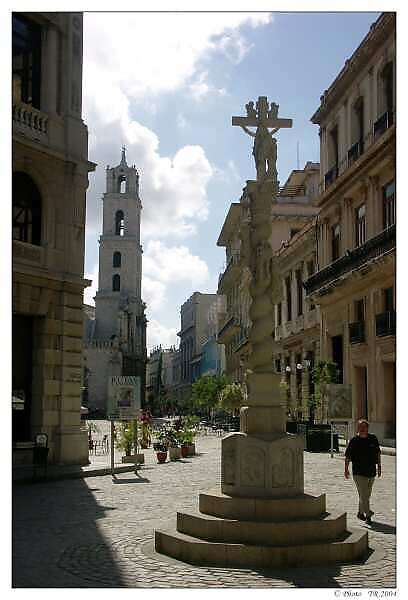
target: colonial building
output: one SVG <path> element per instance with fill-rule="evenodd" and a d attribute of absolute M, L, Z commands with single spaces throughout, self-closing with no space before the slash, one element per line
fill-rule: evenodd
<path fill-rule="evenodd" d="M 244 382 L 245 364 L 250 351 L 248 340 L 248 334 L 251 324 L 249 315 L 250 301 L 249 287 L 251 283 L 251 270 L 248 259 L 249 255 L 248 248 L 251 229 L 248 204 L 249 200 L 245 187 L 240 202 L 231 205 L 216 245 L 226 247 L 226 268 L 219 278 L 218 293 L 227 296 L 226 311 L 218 333 L 218 342 L 225 344 L 226 364 L 226 374 L 231 380 Z M 318 192 L 319 164 L 308 162 L 303 170 L 293 170 L 284 186 L 280 188 L 276 201 L 271 203 L 271 223 L 272 229 L 268 249 L 263 249 L 265 260 L 274 262 L 276 252 L 302 229 L 305 224 L 312 222 L 318 210 L 313 206 L 313 199 Z M 278 286 L 278 275 L 276 270 L 275 275 Z M 291 279 L 291 286 L 295 286 Z M 280 293 L 278 288 L 275 293 Z"/>
<path fill-rule="evenodd" d="M 160 346 L 153 348 L 149 355 L 146 367 L 146 404 L 152 412 L 154 414 L 160 413 L 165 414 L 169 409 L 173 401 L 172 393 L 174 388 L 178 382 L 175 379 L 173 364 L 177 356 L 177 351 L 175 347 L 165 349 Z"/>
<path fill-rule="evenodd" d="M 81 364 L 83 315 L 83 290 L 89 282 L 84 280 L 85 204 L 88 175 L 96 166 L 88 161 L 87 128 L 81 118 L 82 102 L 82 13 L 32 13 L 13 13 L 12 133 L 13 137 L 12 227 L 13 247 L 13 322 L 12 368 L 13 412 L 13 461 L 18 462 L 32 462 L 32 443 L 38 433 L 48 434 L 49 462 L 84 464 L 88 462 L 87 435 L 80 422 Z"/>
<path fill-rule="evenodd" d="M 321 308 L 321 357 L 333 360 L 338 366 L 338 382 L 352 385 L 353 418 L 367 417 L 371 424 L 370 430 L 384 440 L 395 438 L 395 151 L 396 118 L 395 85 L 396 68 L 395 45 L 395 13 L 383 13 L 371 27 L 367 35 L 328 89 L 322 94 L 320 106 L 312 117 L 312 122 L 320 126 L 321 156 L 321 192 L 317 201 L 319 207 L 317 271 L 306 283 L 308 297 Z"/>
<path fill-rule="evenodd" d="M 288 416 L 301 420 L 321 417 L 314 409 L 314 385 L 312 372 L 320 354 L 320 309 L 312 302 L 307 302 L 305 298 L 304 282 L 314 273 L 316 261 L 315 223 L 314 220 L 305 226 L 288 241 L 283 243 L 281 248 L 276 254 L 275 266 L 277 270 L 280 284 L 280 295 L 276 295 L 279 301 L 275 303 L 275 323 L 274 338 L 278 348 L 274 354 L 275 370 L 282 373 L 287 403 Z"/>
<path fill-rule="evenodd" d="M 142 249 L 140 242 L 140 225 L 141 203 L 139 195 L 139 176 L 135 166 L 127 166 L 125 151 L 123 148 L 120 164 L 115 168 L 106 167 L 106 192 L 103 198 L 103 231 L 99 241 L 99 284 L 95 299 L 95 324 L 87 329 L 89 336 L 85 341 L 85 359 L 88 372 L 88 389 L 89 409 L 106 413 L 109 376 L 140 376 L 142 405 L 144 400 L 146 352 L 146 327 L 145 306 L 141 297 Z"/>
<path fill-rule="evenodd" d="M 178 405 L 180 406 L 189 401 L 191 394 L 191 384 L 202 375 L 202 368 L 205 364 L 203 354 L 203 348 L 210 338 L 215 336 L 219 311 L 222 310 L 223 299 L 216 294 L 207 294 L 195 292 L 181 307 L 181 328 L 177 335 L 180 337 L 179 353 L 176 355 L 174 364 L 175 378 L 178 382 L 174 389 L 174 394 Z"/>

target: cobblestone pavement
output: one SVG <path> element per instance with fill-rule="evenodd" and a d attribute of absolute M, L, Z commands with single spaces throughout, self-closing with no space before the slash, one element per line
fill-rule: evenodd
<path fill-rule="evenodd" d="M 217 488 L 220 480 L 220 438 L 213 436 L 198 437 L 196 445 L 199 455 L 181 461 L 157 465 L 152 449 L 145 451 L 146 465 L 137 473 L 118 474 L 116 483 L 108 476 L 30 484 L 22 483 L 15 486 L 13 496 L 13 587 L 95 588 L 110 587 L 174 588 L 266 588 L 395 587 L 395 457 L 383 455 L 383 477 L 375 481 L 372 504 L 375 514 L 371 529 L 356 518 L 356 492 L 352 480 L 343 480 L 343 455 L 305 453 L 305 492 L 313 494 L 327 493 L 327 510 L 343 509 L 348 512 L 348 524 L 352 527 L 368 527 L 371 555 L 363 562 L 355 564 L 263 571 L 191 566 L 155 553 L 153 546 L 153 529 L 175 524 L 176 510 L 190 510 L 197 507 L 199 492 Z"/>

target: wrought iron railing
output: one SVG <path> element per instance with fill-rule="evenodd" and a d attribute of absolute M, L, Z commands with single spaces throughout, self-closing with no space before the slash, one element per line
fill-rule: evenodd
<path fill-rule="evenodd" d="M 230 330 L 230 334 L 232 334 L 236 332 L 239 327 L 239 323 L 236 317 L 232 316 L 228 318 L 227 319 L 222 325 L 218 332 L 217 337 L 220 338 L 229 330 Z"/>
<path fill-rule="evenodd" d="M 351 344 L 357 343 L 361 343 L 365 341 L 365 325 L 364 321 L 357 321 L 349 324 L 349 339 Z"/>
<path fill-rule="evenodd" d="M 393 123 L 393 111 L 387 111 L 377 119 L 373 126 L 373 133 L 375 138 L 383 134 Z"/>
<path fill-rule="evenodd" d="M 336 163 L 325 175 L 325 188 L 326 188 L 332 184 L 338 176 L 338 166 Z"/>
<path fill-rule="evenodd" d="M 303 284 L 307 294 L 309 294 L 331 283 L 346 273 L 352 270 L 360 267 L 370 260 L 374 259 L 394 249 L 396 244 L 396 226 L 392 225 L 373 238 L 369 239 L 366 243 L 351 251 L 347 251 L 347 254 L 330 264 L 313 275 Z"/>
<path fill-rule="evenodd" d="M 239 264 L 240 259 L 240 255 L 238 252 L 237 254 L 233 254 L 229 259 L 225 269 L 219 276 L 219 280 L 218 281 L 219 285 L 220 285 L 223 279 L 224 279 L 228 272 L 230 272 L 233 267 Z"/>
<path fill-rule="evenodd" d="M 376 315 L 376 336 L 379 337 L 390 335 L 395 335 L 396 329 L 396 311 L 387 311 Z"/>
<path fill-rule="evenodd" d="M 353 145 L 351 147 L 348 151 L 347 155 L 348 165 L 349 166 L 359 158 L 363 152 L 363 143 L 362 141 L 358 141 Z"/>

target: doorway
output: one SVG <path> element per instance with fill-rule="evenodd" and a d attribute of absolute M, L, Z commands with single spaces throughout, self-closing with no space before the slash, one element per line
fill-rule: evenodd
<path fill-rule="evenodd" d="M 12 422 L 12 437 L 13 445 L 17 442 L 30 441 L 31 437 L 31 413 L 32 391 L 32 365 L 33 343 L 33 318 L 28 316 L 18 315 L 13 315 L 12 320 L 12 391 L 13 399 Z"/>
<path fill-rule="evenodd" d="M 343 384 L 343 336 L 341 335 L 331 337 L 332 343 L 332 358 L 333 362 L 337 364 L 337 379 L 336 383 Z"/>

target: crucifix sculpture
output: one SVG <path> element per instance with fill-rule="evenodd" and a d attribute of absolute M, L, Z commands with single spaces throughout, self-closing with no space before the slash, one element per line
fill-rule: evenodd
<path fill-rule="evenodd" d="M 277 171 L 276 167 L 277 153 L 277 144 L 276 139 L 272 136 L 281 128 L 292 128 L 292 119 L 284 119 L 278 118 L 278 113 L 279 105 L 273 102 L 269 104 L 266 96 L 259 97 L 255 109 L 253 100 L 246 104 L 247 117 L 232 117 L 232 126 L 239 126 L 249 135 L 254 138 L 253 152 L 256 168 L 258 181 L 270 180 L 277 183 Z M 248 127 L 256 127 L 256 132 L 251 131 Z M 271 133 L 268 129 L 272 129 Z"/>

